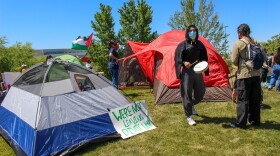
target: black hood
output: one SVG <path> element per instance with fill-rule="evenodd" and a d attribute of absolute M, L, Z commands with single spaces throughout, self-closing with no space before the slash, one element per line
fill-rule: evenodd
<path fill-rule="evenodd" d="M 186 30 L 185 37 L 188 43 L 190 43 L 192 41 L 188 34 L 189 31 L 191 27 L 194 27 L 196 30 L 196 34 L 195 43 L 198 39 L 198 35 L 199 36 L 198 32 L 198 28 L 194 25 L 189 25 L 191 26 L 188 26 Z"/>

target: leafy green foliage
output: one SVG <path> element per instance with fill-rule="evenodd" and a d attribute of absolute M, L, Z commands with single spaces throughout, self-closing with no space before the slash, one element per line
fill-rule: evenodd
<path fill-rule="evenodd" d="M 4 47 L 7 42 L 6 39 L 7 41 L 6 36 L 0 36 L 0 47 Z"/>
<path fill-rule="evenodd" d="M 95 33 L 94 33 L 97 38 L 99 39 L 101 44 L 104 45 L 108 45 L 108 44 L 110 40 L 115 38 L 114 28 L 114 24 L 113 19 L 111 12 L 112 8 L 110 6 L 100 3 L 100 12 L 97 12 L 94 16 L 95 21 L 91 21 L 92 27 Z"/>
<path fill-rule="evenodd" d="M 45 61 L 45 57 L 43 56 L 39 57 L 35 57 L 35 53 L 34 53 L 30 43 L 23 44 L 19 42 L 18 42 L 10 47 L 5 47 L 6 42 L 7 43 L 6 39 L 7 41 L 6 37 L 0 37 L 0 71 L 1 73 L 6 72 L 18 72 L 22 64 L 26 64 L 27 66 L 27 68 L 31 66 L 40 62 L 44 62 Z"/>
<path fill-rule="evenodd" d="M 0 71 L 1 73 L 6 72 L 17 72 L 22 64 L 26 64 L 28 68 L 29 67 L 37 63 L 42 62 L 46 59 L 45 58 L 44 56 L 36 58 L 30 43 L 23 44 L 19 42 L 15 43 L 17 44 L 10 46 L 12 47 L 5 47 L 2 43 L 2 46 L 0 46 Z M 4 39 L 4 43 L 6 42 Z"/>
<path fill-rule="evenodd" d="M 131 0 L 123 4 L 125 5 L 118 11 L 121 15 L 120 19 L 120 23 L 122 27 L 118 33 L 118 36 L 115 36 L 114 31 L 114 22 L 111 13 L 112 7 L 108 6 L 101 3 L 100 6 L 100 12 L 98 12 L 94 15 L 94 19 L 95 20 L 91 21 L 92 27 L 95 32 L 95 36 L 100 40 L 95 40 L 92 45 L 92 46 L 88 52 L 88 55 L 94 59 L 93 63 L 97 71 L 102 71 L 108 79 L 110 76 L 108 66 L 109 57 L 108 54 L 108 44 L 111 39 L 116 39 L 122 44 L 118 52 L 121 58 L 124 55 L 125 51 L 123 47 L 126 43 L 126 40 L 133 40 L 141 42 L 149 42 L 154 39 L 158 36 L 157 32 L 151 33 L 150 23 L 152 22 L 152 11 L 150 6 L 148 6 L 145 0 L 138 0 L 136 6 L 135 1 Z"/>
<path fill-rule="evenodd" d="M 10 61 L 13 65 L 12 69 L 10 70 L 14 71 L 18 71 L 18 69 L 22 64 L 26 64 L 28 68 L 29 67 L 32 66 L 34 63 L 32 59 L 30 59 L 35 57 L 35 55 L 31 46 L 31 43 L 27 43 L 24 45 L 21 43 L 19 42 L 14 45 L 10 47 L 9 46 L 10 58 L 9 56 Z"/>
<path fill-rule="evenodd" d="M 156 32 L 151 33 L 151 29 L 150 25 L 152 21 L 152 16 L 153 10 L 152 12 L 151 6 L 148 5 L 145 0 L 137 0 L 137 1 L 136 5 L 134 0 L 129 0 L 128 2 L 124 2 L 123 7 L 118 10 L 120 14 L 120 23 L 122 27 L 119 32 L 118 36 L 123 44 L 127 41 L 125 40 L 130 40 L 149 43 L 150 42 L 158 36 Z"/>
<path fill-rule="evenodd" d="M 98 12 L 94 15 L 94 19 L 95 20 L 91 21 L 92 27 L 95 33 L 94 33 L 96 37 L 100 40 L 94 40 L 91 47 L 88 52 L 88 55 L 94 59 L 93 63 L 97 71 L 102 71 L 107 78 L 111 78 L 110 77 L 108 66 L 109 57 L 108 54 L 108 45 L 111 39 L 115 39 L 114 26 L 113 18 L 111 12 L 112 8 L 110 6 L 100 3 L 100 12 Z"/>
<path fill-rule="evenodd" d="M 217 13 L 214 13 L 214 6 L 212 2 L 212 0 L 209 1 L 208 5 L 206 5 L 206 0 L 200 0 L 198 9 L 196 12 L 195 5 L 196 0 L 181 0 L 181 11 L 176 11 L 173 16 L 172 15 L 168 23 L 168 25 L 173 29 L 181 30 L 185 30 L 189 25 L 193 24 L 197 26 L 199 30 L 199 35 L 203 36 L 204 37 L 217 49 L 218 53 L 223 54 L 227 53 L 228 46 L 228 42 L 225 38 L 230 35 L 228 33 L 227 35 L 224 31 L 225 26 L 221 23 L 219 22 L 218 15 Z"/>
<path fill-rule="evenodd" d="M 267 52 L 272 52 L 276 53 L 277 52 L 277 48 L 280 47 L 280 34 L 278 34 L 276 35 L 271 37 L 271 40 L 269 40 L 266 42 L 261 43 L 263 47 L 267 49 Z"/>
<path fill-rule="evenodd" d="M 9 48 L 1 47 L 0 48 L 0 72 L 2 73 L 6 71 L 12 71 L 11 68 L 12 70 L 13 63 L 10 61 L 11 53 L 8 49 Z"/>
<path fill-rule="evenodd" d="M 96 71 L 100 71 L 104 72 L 104 76 L 108 78 L 110 78 L 110 75 L 108 67 L 109 58 L 108 51 L 109 51 L 108 48 L 101 44 L 100 41 L 94 41 L 92 44 L 91 48 L 88 51 L 88 55 L 94 59 L 93 63 L 95 67 Z"/>

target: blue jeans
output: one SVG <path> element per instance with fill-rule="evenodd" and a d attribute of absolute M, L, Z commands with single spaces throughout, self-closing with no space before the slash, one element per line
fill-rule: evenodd
<path fill-rule="evenodd" d="M 109 68 L 111 76 L 112 76 L 112 85 L 117 88 L 118 88 L 118 83 L 119 69 L 117 68 Z"/>
<path fill-rule="evenodd" d="M 280 91 L 280 82 L 279 84 L 280 80 L 280 64 L 276 64 L 273 66 L 272 73 L 269 86 L 270 89 L 274 87 L 276 83 L 277 79 L 278 81 L 278 82 L 276 90 L 279 91 Z"/>

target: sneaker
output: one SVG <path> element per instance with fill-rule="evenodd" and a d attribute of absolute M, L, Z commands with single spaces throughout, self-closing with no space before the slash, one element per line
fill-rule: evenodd
<path fill-rule="evenodd" d="M 229 127 L 233 128 L 237 128 L 238 126 L 234 123 L 233 123 L 229 125 L 231 126 Z"/>
<path fill-rule="evenodd" d="M 270 85 L 268 88 L 268 91 L 271 91 L 272 87 Z"/>
<path fill-rule="evenodd" d="M 239 126 L 238 124 L 234 123 L 230 124 L 231 129 L 232 128 L 235 128 L 246 129 L 246 127 Z"/>
<path fill-rule="evenodd" d="M 194 126 L 192 125 L 196 125 L 196 123 L 191 116 L 187 118 L 188 123 L 190 124 L 188 125 Z"/>
<path fill-rule="evenodd" d="M 266 88 L 268 88 L 269 84 L 267 83 L 265 83 L 264 86 Z"/>
<path fill-rule="evenodd" d="M 193 105 L 192 110 L 192 115 L 198 115 L 198 113 L 195 109 Z"/>

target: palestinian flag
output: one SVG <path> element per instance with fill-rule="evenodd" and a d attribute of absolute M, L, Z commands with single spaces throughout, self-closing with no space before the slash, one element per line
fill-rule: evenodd
<path fill-rule="evenodd" d="M 80 36 L 75 40 L 72 42 L 72 49 L 81 50 L 88 50 L 91 44 L 91 41 L 89 40 L 92 40 L 92 33 L 89 38 L 83 37 L 85 36 Z"/>
<path fill-rule="evenodd" d="M 93 32 L 88 38 L 86 44 L 88 47 L 89 49 L 91 46 L 92 42 Z"/>

